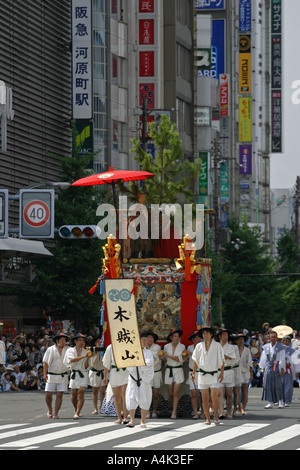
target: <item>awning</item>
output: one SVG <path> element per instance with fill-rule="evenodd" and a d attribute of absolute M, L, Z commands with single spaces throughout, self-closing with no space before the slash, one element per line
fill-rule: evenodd
<path fill-rule="evenodd" d="M 0 251 L 9 251 L 16 252 L 31 253 L 36 255 L 49 256 L 54 256 L 51 252 L 45 248 L 43 242 L 9 237 L 5 239 L 0 239 Z"/>

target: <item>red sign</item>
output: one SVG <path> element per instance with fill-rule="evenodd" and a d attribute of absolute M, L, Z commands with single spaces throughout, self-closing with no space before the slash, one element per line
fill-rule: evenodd
<path fill-rule="evenodd" d="M 142 45 L 153 45 L 154 43 L 154 20 L 152 19 L 144 19 L 139 21 L 139 44 Z"/>
<path fill-rule="evenodd" d="M 40 227 L 44 225 L 48 222 L 50 215 L 50 211 L 48 206 L 43 201 L 35 200 L 30 202 L 25 206 L 24 213 L 24 218 L 28 225 L 32 227 Z"/>
<path fill-rule="evenodd" d="M 144 97 L 146 97 L 147 103 L 147 108 L 150 109 L 154 109 L 155 105 L 155 95 L 154 91 L 156 86 L 152 83 L 149 84 L 140 84 L 139 87 L 139 105 L 142 106 Z"/>
<path fill-rule="evenodd" d="M 139 12 L 142 13 L 153 13 L 154 11 L 154 0 L 139 0 Z"/>
<path fill-rule="evenodd" d="M 153 77 L 154 75 L 154 51 L 142 51 L 140 52 L 139 53 L 139 76 L 142 77 Z"/>
<path fill-rule="evenodd" d="M 220 77 L 220 116 L 229 116 L 229 76 L 225 74 L 221 74 Z"/>

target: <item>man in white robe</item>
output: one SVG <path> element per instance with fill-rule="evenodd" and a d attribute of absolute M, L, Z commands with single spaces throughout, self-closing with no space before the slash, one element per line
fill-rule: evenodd
<path fill-rule="evenodd" d="M 147 340 L 148 332 L 141 332 L 141 344 L 146 365 L 137 367 L 128 367 L 127 369 L 129 374 L 128 383 L 126 390 L 126 406 L 129 411 L 130 421 L 126 426 L 131 428 L 135 426 L 135 413 L 138 406 L 140 407 L 141 413 L 141 419 L 140 426 L 144 428 L 146 427 L 146 417 L 151 405 L 152 397 L 152 388 L 151 384 L 154 376 L 154 360 L 152 352 L 147 347 Z"/>
<path fill-rule="evenodd" d="M 152 352 L 154 360 L 154 377 L 151 384 L 152 386 L 153 403 L 152 418 L 157 418 L 157 410 L 159 403 L 159 392 L 162 382 L 162 362 L 160 353 L 162 352 L 160 344 L 156 344 L 158 337 L 152 330 L 148 330 L 147 343 L 147 348 Z"/>
<path fill-rule="evenodd" d="M 46 394 L 45 398 L 48 409 L 47 417 L 57 419 L 59 410 L 60 410 L 63 398 L 63 393 L 67 390 L 68 384 L 68 369 L 64 363 L 65 355 L 69 347 L 67 343 L 69 337 L 60 332 L 54 339 L 55 344 L 46 349 L 43 359 L 43 372 L 44 380 L 46 384 L 45 389 Z M 56 397 L 54 411 L 54 415 L 53 412 L 52 405 L 53 393 L 56 393 Z"/>
<path fill-rule="evenodd" d="M 192 357 L 197 344 L 202 341 L 199 335 L 199 331 L 195 329 L 189 337 L 188 340 L 193 342 L 193 344 L 187 347 L 187 354 L 189 365 L 189 374 L 188 379 L 185 383 L 189 386 L 191 393 L 191 403 L 193 410 L 194 416 L 193 414 L 193 419 L 198 419 L 198 370 L 197 368 L 194 381 L 191 380 L 191 374 L 193 370 L 194 361 Z"/>
<path fill-rule="evenodd" d="M 227 412 L 226 417 L 230 419 L 232 418 L 233 391 L 234 383 L 234 373 L 233 368 L 237 363 L 239 359 L 237 358 L 236 347 L 228 343 L 229 335 L 231 334 L 230 330 L 224 329 L 220 329 L 218 333 L 220 343 L 223 348 L 225 362 L 224 367 L 224 377 L 222 382 L 219 382 L 219 405 L 220 413 L 219 418 L 221 419 L 225 418 L 224 409 L 224 399 L 226 399 L 227 408 Z"/>
<path fill-rule="evenodd" d="M 84 404 L 84 399 L 85 391 L 88 385 L 88 377 L 89 359 L 91 355 L 85 348 L 86 338 L 85 336 L 79 333 L 73 337 L 73 339 L 75 346 L 68 349 L 65 355 L 64 364 L 71 369 L 69 388 L 71 389 L 71 401 L 75 410 L 74 419 L 79 419 L 82 408 Z"/>
<path fill-rule="evenodd" d="M 194 361 L 193 370 L 191 378 L 194 382 L 197 369 L 199 369 L 198 376 L 198 386 L 201 392 L 203 410 L 206 418 L 205 424 L 211 425 L 209 408 L 210 396 L 211 396 L 214 414 L 214 420 L 215 424 L 220 424 L 218 417 L 218 383 L 223 381 L 224 363 L 224 354 L 223 349 L 220 344 L 213 339 L 215 333 L 213 328 L 208 327 L 204 327 L 199 331 L 199 335 L 203 340 L 203 342 L 198 343 L 195 348 L 192 358 Z"/>
<path fill-rule="evenodd" d="M 246 415 L 246 407 L 248 400 L 248 390 L 249 382 L 253 380 L 253 366 L 251 353 L 248 347 L 245 346 L 245 342 L 248 338 L 247 336 L 242 334 L 238 334 L 234 339 L 237 349 L 237 353 L 239 358 L 238 367 L 234 367 L 234 375 L 235 379 L 234 394 L 235 400 L 234 413 Z M 241 395 L 241 402 L 240 399 L 240 393 Z"/>
<path fill-rule="evenodd" d="M 172 330 L 167 338 L 168 343 L 164 347 L 164 354 L 162 358 L 166 363 L 165 380 L 165 384 L 168 385 L 169 397 L 170 402 L 172 407 L 171 419 L 176 419 L 177 415 L 177 411 L 179 400 L 179 394 L 181 385 L 184 381 L 183 360 L 182 354 L 185 349 L 184 345 L 180 343 L 180 338 L 184 332 L 181 330 Z"/>

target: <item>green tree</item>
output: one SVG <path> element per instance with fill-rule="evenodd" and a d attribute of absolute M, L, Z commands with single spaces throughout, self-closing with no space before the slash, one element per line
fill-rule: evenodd
<path fill-rule="evenodd" d="M 27 295 L 20 292 L 20 300 L 23 304 L 39 306 L 41 309 L 49 306 L 53 313 L 50 312 L 52 319 L 73 320 L 77 328 L 85 329 L 94 322 L 99 323 L 100 299 L 98 294 L 91 295 L 88 291 L 95 283 L 101 272 L 102 242 L 99 238 L 87 240 L 69 240 L 63 239 L 56 235 L 54 243 L 48 247 L 54 256 L 38 258 L 35 270 L 36 276 L 33 282 L 34 294 Z M 61 190 L 55 203 L 55 225 L 58 229 L 61 225 L 88 224 L 97 225 L 96 208 L 103 201 L 104 193 L 100 186 L 94 186 L 74 187 L 70 186 L 67 190 Z M 78 179 L 86 176 L 86 167 L 94 158 L 95 154 L 90 154 L 80 158 L 80 147 L 76 142 L 77 132 L 73 123 L 72 132 L 72 155 L 63 157 L 51 155 L 59 159 L 61 163 L 64 180 L 71 183 Z"/>
<path fill-rule="evenodd" d="M 282 306 L 280 287 L 278 285 L 277 278 L 274 274 L 275 264 L 268 252 L 268 247 L 263 245 L 258 227 L 250 228 L 245 221 L 242 225 L 237 219 L 230 221 L 229 225 L 232 232 L 231 243 L 225 244 L 222 256 L 222 268 L 224 273 L 231 282 L 231 286 L 222 297 L 223 319 L 227 327 L 237 328 L 243 326 L 252 329 L 260 329 L 263 322 L 267 321 L 280 322 L 282 314 L 281 310 Z"/>
<path fill-rule="evenodd" d="M 279 273 L 285 273 L 286 275 L 279 278 L 282 295 L 283 308 L 282 311 L 282 316 L 281 320 L 285 320 L 288 325 L 296 329 L 300 328 L 299 308 L 300 306 L 300 283 L 298 273 L 299 275 L 300 249 L 291 232 L 286 229 L 278 240 L 277 249 L 278 254 L 277 257 L 278 264 L 277 271 Z"/>
<path fill-rule="evenodd" d="M 184 202 L 190 203 L 195 202 L 195 193 L 192 186 L 199 174 L 200 168 L 200 160 L 195 163 L 184 158 L 181 141 L 175 124 L 165 115 L 161 115 L 160 122 L 158 126 L 153 122 L 149 124 L 149 136 L 153 143 L 155 148 L 155 159 L 141 148 L 140 140 L 136 139 L 132 140 L 133 148 L 131 151 L 135 156 L 135 160 L 140 164 L 142 171 L 147 171 L 154 174 L 154 177 L 143 182 L 142 189 L 138 182 L 131 182 L 127 188 L 124 184 L 120 185 L 121 191 L 125 192 L 132 200 L 137 201 L 139 193 L 144 193 L 146 197 L 146 204 L 160 204 L 165 203 L 170 204 L 179 202 L 179 196 L 183 197 Z"/>

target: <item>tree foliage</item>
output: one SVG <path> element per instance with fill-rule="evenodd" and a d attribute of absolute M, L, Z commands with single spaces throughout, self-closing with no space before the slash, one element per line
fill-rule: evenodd
<path fill-rule="evenodd" d="M 223 320 L 228 327 L 234 328 L 245 327 L 249 329 L 260 329 L 262 324 L 267 321 L 278 324 L 282 319 L 282 311 L 283 305 L 280 285 L 274 273 L 276 265 L 268 251 L 268 247 L 264 245 L 258 228 L 249 227 L 246 222 L 241 224 L 239 220 L 231 220 L 229 226 L 232 232 L 231 242 L 224 245 L 220 259 L 221 271 L 217 274 L 213 272 L 214 276 L 224 276 L 231 288 L 221 289 L 215 293 L 222 296 L 222 304 Z"/>
<path fill-rule="evenodd" d="M 192 186 L 199 174 L 200 168 L 200 161 L 195 163 L 184 158 L 181 141 L 175 124 L 165 115 L 161 115 L 160 122 L 158 126 L 153 122 L 149 126 L 149 136 L 153 143 L 155 148 L 155 159 L 141 148 L 140 140 L 136 139 L 132 139 L 133 147 L 131 150 L 143 171 L 147 171 L 154 174 L 154 177 L 143 182 L 142 186 L 137 182 L 131 182 L 127 188 L 123 183 L 120 187 L 132 200 L 137 201 L 139 192 L 146 194 L 146 204 L 160 204 L 165 203 L 170 204 L 178 202 L 181 196 L 186 203 L 195 202 L 195 196 Z"/>

